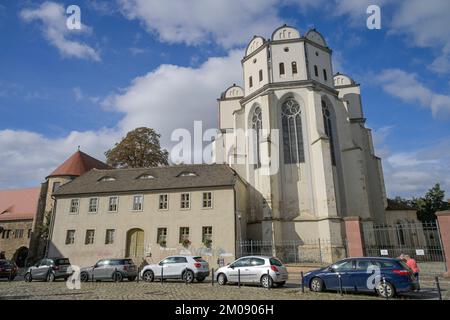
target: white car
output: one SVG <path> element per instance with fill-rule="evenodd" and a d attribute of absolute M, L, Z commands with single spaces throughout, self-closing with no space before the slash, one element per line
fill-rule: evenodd
<path fill-rule="evenodd" d="M 209 263 L 201 258 L 203 257 L 195 256 L 178 255 L 176 256 L 170 256 L 164 259 L 157 264 L 152 264 L 145 266 L 141 272 L 141 278 L 150 283 L 156 279 L 181 279 L 190 283 L 195 279 L 199 282 L 204 281 L 207 276 L 209 276 Z"/>
<path fill-rule="evenodd" d="M 219 285 L 224 285 L 228 282 L 237 283 L 254 283 L 259 284 L 266 288 L 274 286 L 272 285 L 282 286 L 285 284 L 288 278 L 288 273 L 285 267 L 280 260 L 274 257 L 258 256 L 247 256 L 241 258 L 226 266 L 219 268 L 216 273 L 216 279 Z"/>

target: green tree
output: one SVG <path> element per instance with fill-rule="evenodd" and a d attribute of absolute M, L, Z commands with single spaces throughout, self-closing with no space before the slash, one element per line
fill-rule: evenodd
<path fill-rule="evenodd" d="M 418 198 L 414 199 L 416 207 L 418 208 L 417 215 L 418 219 L 424 222 L 429 221 L 433 221 L 437 218 L 435 212 L 449 209 L 450 207 L 448 202 L 444 201 L 445 195 L 445 191 L 440 188 L 440 184 L 438 182 L 435 186 L 428 190 L 424 198 Z"/>
<path fill-rule="evenodd" d="M 125 138 L 124 138 L 111 149 L 105 152 L 105 155 L 107 159 L 107 164 L 113 167 L 120 168 L 140 168 L 164 165 L 168 165 L 168 151 L 160 147 L 160 135 L 150 128 L 140 127 L 128 132 Z"/>

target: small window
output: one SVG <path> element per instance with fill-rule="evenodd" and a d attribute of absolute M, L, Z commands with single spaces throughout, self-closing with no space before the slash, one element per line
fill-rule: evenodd
<path fill-rule="evenodd" d="M 157 242 L 160 246 L 165 247 L 167 243 L 166 241 L 167 239 L 167 228 L 158 228 L 157 233 Z"/>
<path fill-rule="evenodd" d="M 263 71 L 261 70 L 259 70 L 259 80 L 260 82 L 263 81 Z"/>
<path fill-rule="evenodd" d="M 16 229 L 14 233 L 14 237 L 17 239 L 23 238 L 24 230 L 25 229 Z"/>
<path fill-rule="evenodd" d="M 193 172 L 181 172 L 183 173 L 179 174 L 179 177 L 192 177 L 197 176 L 197 174 Z"/>
<path fill-rule="evenodd" d="M 287 47 L 285 47 L 284 50 L 284 52 L 289 52 L 289 48 Z"/>
<path fill-rule="evenodd" d="M 323 72 L 324 80 L 327 81 L 327 74 L 326 69 L 323 69 Z"/>
<path fill-rule="evenodd" d="M 70 207 L 70 211 L 68 212 L 73 213 L 78 213 L 79 207 L 79 199 L 72 199 L 71 202 Z"/>
<path fill-rule="evenodd" d="M 189 236 L 190 232 L 189 227 L 180 227 L 179 242 L 180 243 L 184 243 L 184 242 L 189 240 Z"/>
<path fill-rule="evenodd" d="M 190 194 L 188 193 L 182 193 L 181 195 L 181 199 L 180 208 L 183 209 L 189 209 L 190 207 Z"/>
<path fill-rule="evenodd" d="M 138 179 L 146 180 L 150 179 L 154 179 L 154 176 L 150 174 L 144 174 L 140 176 L 139 175 Z"/>
<path fill-rule="evenodd" d="M 202 207 L 205 208 L 212 208 L 212 192 L 204 192 L 203 194 L 203 198 Z"/>
<path fill-rule="evenodd" d="M 292 62 L 292 72 L 293 74 L 297 74 L 298 72 L 297 68 L 297 64 L 296 62 Z"/>
<path fill-rule="evenodd" d="M 111 181 L 115 181 L 116 179 L 114 177 L 106 176 L 104 177 L 103 177 L 98 181 L 104 182 Z"/>
<path fill-rule="evenodd" d="M 52 189 L 52 193 L 53 193 L 61 186 L 61 182 L 54 182 L 53 185 Z"/>
<path fill-rule="evenodd" d="M 249 78 L 249 86 L 250 88 L 253 87 L 253 83 L 251 75 Z"/>
<path fill-rule="evenodd" d="M 67 245 L 74 244 L 75 238 L 75 230 L 67 230 L 65 244 Z"/>
<path fill-rule="evenodd" d="M 314 65 L 314 72 L 316 77 L 319 77 L 318 70 L 318 69 L 317 65 Z"/>
<path fill-rule="evenodd" d="M 114 243 L 114 239 L 115 229 L 108 229 L 106 230 L 105 239 L 105 244 L 112 244 Z"/>
<path fill-rule="evenodd" d="M 202 241 L 205 245 L 209 247 L 212 243 L 212 226 L 205 226 L 203 227 L 202 228 Z"/>
<path fill-rule="evenodd" d="M 316 56 L 319 56 L 319 52 L 317 50 L 315 53 Z"/>
<path fill-rule="evenodd" d="M 27 237 L 30 238 L 31 238 L 32 230 L 33 229 L 28 229 L 28 233 Z"/>
<path fill-rule="evenodd" d="M 159 207 L 158 205 L 159 210 L 167 210 L 168 208 L 168 194 L 163 194 L 159 195 Z"/>
<path fill-rule="evenodd" d="M 91 213 L 97 213 L 98 207 L 98 198 L 90 198 L 89 201 L 89 207 L 88 212 Z"/>
<path fill-rule="evenodd" d="M 111 196 L 113 197 L 109 197 L 109 201 L 108 210 L 110 212 L 117 212 L 118 208 L 118 196 Z"/>
<path fill-rule="evenodd" d="M 89 229 L 91 230 L 86 230 L 85 244 L 88 245 L 92 244 L 94 243 L 95 231 L 96 230 Z"/>
<path fill-rule="evenodd" d="M 135 211 L 142 211 L 143 207 L 143 196 L 141 195 L 135 195 L 133 198 L 133 205 L 132 210 Z"/>
<path fill-rule="evenodd" d="M 284 75 L 285 74 L 285 70 L 284 63 L 279 63 L 279 71 L 280 75 Z"/>

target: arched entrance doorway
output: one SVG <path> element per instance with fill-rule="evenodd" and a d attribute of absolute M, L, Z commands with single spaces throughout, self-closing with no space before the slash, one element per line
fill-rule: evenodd
<path fill-rule="evenodd" d="M 140 261 L 144 256 L 144 232 L 142 229 L 136 228 L 135 229 L 131 229 L 127 232 L 126 251 L 126 257 L 131 258 L 136 262 L 139 263 Z"/>
<path fill-rule="evenodd" d="M 29 252 L 28 248 L 24 247 L 20 247 L 15 253 L 13 257 L 14 262 L 15 262 L 18 267 L 23 267 L 25 266 L 25 262 L 28 256 L 28 252 Z"/>

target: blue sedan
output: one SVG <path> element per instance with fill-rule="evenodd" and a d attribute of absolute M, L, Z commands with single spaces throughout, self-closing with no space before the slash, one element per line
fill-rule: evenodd
<path fill-rule="evenodd" d="M 361 292 L 375 292 L 384 297 L 392 297 L 400 293 L 410 292 L 418 289 L 418 283 L 413 273 L 404 262 L 398 259 L 373 257 L 362 257 L 360 258 L 350 258 L 339 261 L 330 266 L 309 272 L 304 275 L 303 283 L 305 287 L 309 287 L 311 291 L 319 292 L 326 290 L 339 290 Z"/>

